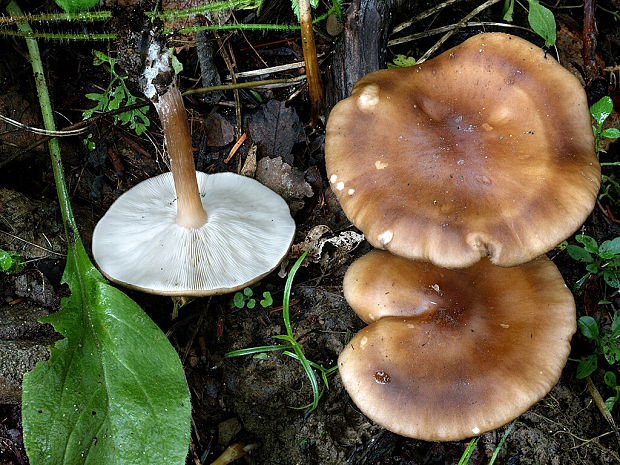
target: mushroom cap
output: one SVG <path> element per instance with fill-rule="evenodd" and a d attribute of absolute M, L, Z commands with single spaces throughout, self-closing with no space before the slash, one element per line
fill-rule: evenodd
<path fill-rule="evenodd" d="M 231 173 L 208 174 L 196 172 L 199 190 L 208 219 L 202 227 L 195 229 L 179 226 L 176 222 L 176 196 L 172 174 L 169 172 L 143 181 L 119 197 L 95 227 L 92 243 L 93 256 L 103 274 L 113 281 L 128 287 L 155 294 L 185 296 L 200 296 L 226 293 L 240 289 L 262 278 L 276 268 L 287 252 L 293 240 L 295 225 L 285 201 L 275 193 L 255 180 Z"/>
<path fill-rule="evenodd" d="M 502 33 L 489 33 L 475 36 L 433 59 L 412 67 L 377 71 L 367 75 L 356 84 L 350 97 L 338 103 L 331 112 L 327 125 L 325 150 L 327 174 L 346 215 L 364 233 L 371 244 L 408 258 L 429 261 L 443 267 L 466 267 L 488 255 L 492 263 L 502 266 L 514 266 L 542 255 L 574 232 L 590 213 L 595 203 L 600 181 L 600 167 L 594 149 L 594 140 L 586 95 L 578 80 L 543 50 L 520 38 Z"/>
<path fill-rule="evenodd" d="M 485 259 L 470 268 L 453 270 L 438 268 L 428 263 L 414 262 L 376 249 L 353 263 L 345 275 L 344 286 L 346 299 L 365 322 L 373 322 L 354 336 L 338 358 L 339 372 L 346 389 L 357 406 L 370 418 L 395 433 L 428 441 L 461 440 L 499 427 L 520 415 L 545 395 L 557 382 L 570 351 L 570 339 L 576 329 L 575 303 L 556 266 L 544 256 L 519 267 L 507 268 L 496 267 Z"/>

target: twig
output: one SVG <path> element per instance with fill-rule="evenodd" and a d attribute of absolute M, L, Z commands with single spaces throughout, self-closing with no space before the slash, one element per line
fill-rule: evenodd
<path fill-rule="evenodd" d="M 586 379 L 586 381 L 588 390 L 597 407 L 605 419 L 613 429 L 619 444 L 620 444 L 620 434 L 611 413 L 607 407 L 598 390 L 594 384 L 589 376 Z"/>
<path fill-rule="evenodd" d="M 238 89 L 259 87 L 268 86 L 279 84 L 286 84 L 288 85 L 300 82 L 306 79 L 306 75 L 302 75 L 294 78 L 284 79 L 277 79 L 254 81 L 214 86 L 193 89 L 183 92 L 183 96 L 194 94 L 198 94 L 220 90 L 234 90 Z"/>
<path fill-rule="evenodd" d="M 301 68 L 305 66 L 305 61 L 299 61 L 288 64 L 270 67 L 242 72 L 237 72 L 236 75 L 237 78 L 241 78 L 258 76 L 296 69 Z M 227 76 L 227 79 L 230 79 L 230 76 Z"/>
<path fill-rule="evenodd" d="M 213 31 L 217 41 L 220 48 L 220 52 L 224 60 L 230 75 L 232 76 L 232 80 L 233 84 L 237 84 L 234 67 L 228 54 L 224 46 L 224 44 L 217 31 Z M 241 111 L 239 91 L 238 88 L 233 89 L 235 102 L 236 122 L 236 126 L 235 130 L 236 134 L 236 139 L 240 139 L 242 132 L 242 124 Z"/>
<path fill-rule="evenodd" d="M 32 127 L 7 117 L 0 114 L 0 120 L 5 122 L 9 124 L 32 133 L 40 135 L 45 135 L 51 137 L 68 137 L 78 135 L 87 131 L 89 128 L 83 128 L 71 130 L 60 130 L 50 131 L 43 129 Z"/>
<path fill-rule="evenodd" d="M 310 115 L 308 125 L 312 128 L 318 121 L 319 117 L 322 113 L 324 104 L 323 86 L 318 63 L 312 23 L 312 18 L 310 4 L 310 0 L 298 0 L 302 45 L 308 85 L 308 92 L 310 104 Z"/>
<path fill-rule="evenodd" d="M 472 18 L 484 10 L 495 4 L 501 0 L 487 0 L 487 1 L 473 10 L 467 15 L 457 23 L 457 27 L 443 35 L 436 44 L 427 51 L 418 61 L 418 63 L 421 63 L 429 58 L 444 42 L 450 38 L 457 29 L 462 25 L 466 23 Z"/>
<path fill-rule="evenodd" d="M 431 29 L 388 41 L 388 46 L 392 46 L 417 40 L 423 38 L 453 30 L 462 27 L 496 26 L 501 27 L 516 28 L 528 31 L 532 30 L 525 27 L 507 23 L 497 22 L 468 22 L 464 24 L 457 23 Z"/>
<path fill-rule="evenodd" d="M 52 250 L 28 241 L 20 237 L 8 232 L 1 230 L 0 229 L 0 233 L 2 233 L 27 244 L 34 247 L 45 251 L 49 253 L 63 257 L 66 257 L 66 254 L 56 252 Z"/>
<path fill-rule="evenodd" d="M 459 0 L 448 0 L 433 7 L 417 15 L 411 19 L 402 23 L 398 25 L 393 29 L 392 34 L 395 34 L 417 22 L 435 13 L 440 11 L 444 8 L 454 3 Z"/>

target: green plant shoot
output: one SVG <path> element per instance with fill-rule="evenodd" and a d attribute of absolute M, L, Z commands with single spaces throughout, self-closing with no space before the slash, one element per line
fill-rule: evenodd
<path fill-rule="evenodd" d="M 6 273 L 13 274 L 20 273 L 24 269 L 25 265 L 25 261 L 22 255 L 12 251 L 7 251 L 0 249 L 0 271 Z"/>
<path fill-rule="evenodd" d="M 587 272 L 575 285 L 575 290 L 579 290 L 587 278 L 591 275 L 602 277 L 608 286 L 615 289 L 620 288 L 620 237 L 610 240 L 605 241 L 599 246 L 594 238 L 586 235 L 576 235 L 575 239 L 584 246 L 568 245 L 566 249 L 569 255 L 575 260 L 585 263 Z"/>
<path fill-rule="evenodd" d="M 595 344 L 595 351 L 584 359 L 579 361 L 576 377 L 582 379 L 593 373 L 598 367 L 598 358 L 601 354 L 610 366 L 612 366 L 620 361 L 620 310 L 615 312 L 609 332 L 602 330 L 597 323 L 595 319 L 590 316 L 583 316 L 578 319 L 578 326 L 581 333 Z M 620 386 L 617 385 L 616 376 L 612 371 L 606 371 L 604 378 L 605 384 L 615 391 L 615 395 L 605 400 L 608 409 L 610 412 L 620 396 Z"/>
<path fill-rule="evenodd" d="M 329 374 L 337 370 L 337 366 L 327 369 L 324 368 L 318 364 L 307 359 L 300 344 L 294 338 L 289 314 L 290 306 L 290 296 L 293 279 L 307 253 L 307 250 L 296 262 L 290 270 L 285 286 L 283 301 L 283 318 L 287 334 L 273 336 L 274 338 L 286 341 L 288 343 L 269 346 L 261 346 L 237 350 L 226 353 L 224 357 L 229 358 L 248 355 L 255 355 L 255 358 L 259 358 L 267 352 L 283 350 L 283 354 L 298 360 L 302 365 L 310 381 L 313 393 L 313 401 L 306 405 L 299 407 L 291 407 L 297 409 L 308 409 L 313 410 L 318 407 L 318 403 L 324 391 L 320 391 L 313 369 L 319 371 L 326 389 L 330 388 L 327 378 Z M 289 349 L 293 349 L 292 353 Z"/>
<path fill-rule="evenodd" d="M 100 51 L 95 51 L 94 65 L 100 66 L 107 62 L 110 69 L 111 81 L 106 89 L 103 93 L 91 93 L 84 95 L 89 99 L 97 102 L 96 106 L 83 112 L 83 119 L 87 119 L 91 117 L 95 111 L 104 112 L 120 109 L 122 105 L 127 106 L 131 106 L 141 101 L 130 92 L 125 83 L 127 76 L 122 76 L 115 71 L 116 59 L 109 57 Z M 118 114 L 114 116 L 114 124 L 129 124 L 129 127 L 135 131 L 136 135 L 142 134 L 151 123 L 146 115 L 149 108 L 149 105 Z"/>
<path fill-rule="evenodd" d="M 620 129 L 616 128 L 610 128 L 603 130 L 602 127 L 604 122 L 613 111 L 613 102 L 610 96 L 605 96 L 590 107 L 590 112 L 596 123 L 593 127 L 593 131 L 595 136 L 595 145 L 596 153 L 598 154 L 603 151 L 600 146 L 600 142 L 601 138 L 620 138 Z"/>
<path fill-rule="evenodd" d="M 556 23 L 552 12 L 544 6 L 540 4 L 538 0 L 528 0 L 529 7 L 528 10 L 528 22 L 533 31 L 535 32 L 545 40 L 545 47 L 549 48 L 555 44 L 556 38 Z M 513 20 L 514 8 L 515 0 L 505 0 L 502 13 L 503 19 L 510 22 Z"/>

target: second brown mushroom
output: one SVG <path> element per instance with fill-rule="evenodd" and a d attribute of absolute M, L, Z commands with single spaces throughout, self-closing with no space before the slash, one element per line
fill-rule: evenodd
<path fill-rule="evenodd" d="M 555 265 L 545 256 L 518 267 L 502 268 L 483 260 L 468 269 L 448 270 L 396 256 L 376 249 L 354 262 L 346 273 L 343 285 L 346 299 L 359 316 L 369 325 L 356 334 L 340 355 L 338 365 L 343 384 L 358 407 L 370 418 L 395 433 L 429 441 L 460 440 L 500 427 L 523 413 L 546 394 L 557 382 L 570 351 L 570 340 L 576 329 L 574 300 Z"/>

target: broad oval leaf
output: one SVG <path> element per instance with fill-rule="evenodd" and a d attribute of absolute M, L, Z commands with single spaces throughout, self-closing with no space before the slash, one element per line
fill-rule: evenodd
<path fill-rule="evenodd" d="M 587 316 L 581 316 L 578 321 L 578 325 L 580 330 L 585 337 L 592 340 L 598 340 L 599 336 L 599 331 L 598 326 L 596 322 L 593 317 Z"/>
<path fill-rule="evenodd" d="M 545 46 L 550 47 L 554 45 L 556 40 L 556 23 L 552 12 L 548 9 L 538 3 L 538 0 L 528 0 L 529 6 L 528 21 L 532 29 L 545 40 Z"/>
<path fill-rule="evenodd" d="M 589 263 L 593 262 L 593 258 L 590 253 L 585 250 L 584 248 L 576 246 L 571 244 L 572 245 L 568 245 L 566 249 L 570 257 L 574 259 L 582 262 Z"/>
<path fill-rule="evenodd" d="M 65 337 L 52 348 L 50 360 L 38 364 L 34 371 L 24 376 L 22 403 L 24 442 L 32 465 L 104 464 L 109 465 L 183 465 L 188 451 L 191 408 L 189 394 L 179 357 L 165 335 L 133 300 L 106 282 L 87 257 L 81 243 L 78 239 L 69 249 L 68 260 L 62 280 L 70 285 L 71 296 L 63 300 L 60 311 L 44 319 Z"/>
<path fill-rule="evenodd" d="M 609 252 L 613 254 L 613 255 L 617 255 L 620 254 L 620 236 L 610 240 L 605 241 L 600 245 L 599 249 L 599 253 Z"/>
<path fill-rule="evenodd" d="M 577 367 L 576 378 L 581 379 L 585 378 L 595 371 L 597 367 L 597 359 L 596 355 L 590 355 L 585 359 L 580 361 Z"/>
<path fill-rule="evenodd" d="M 620 138 L 620 129 L 616 128 L 610 128 L 606 129 L 601 132 L 601 136 L 608 138 Z"/>
<path fill-rule="evenodd" d="M 576 235 L 575 238 L 578 242 L 584 245 L 584 247 L 588 252 L 593 253 L 597 253 L 599 249 L 597 242 L 595 239 L 587 235 L 585 235 L 579 234 L 581 235 Z"/>
<path fill-rule="evenodd" d="M 603 123 L 611 113 L 613 110 L 613 103 L 612 99 L 608 96 L 604 96 L 590 107 L 590 112 L 595 120 L 599 125 Z"/>

